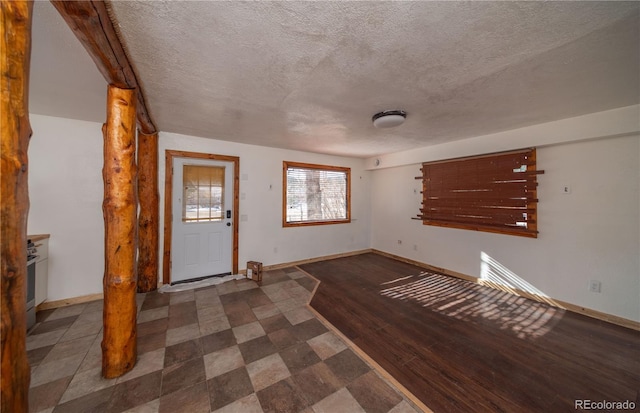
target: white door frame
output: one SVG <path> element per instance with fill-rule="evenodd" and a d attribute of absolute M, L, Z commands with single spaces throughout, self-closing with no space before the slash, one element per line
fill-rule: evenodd
<path fill-rule="evenodd" d="M 233 162 L 234 175 L 233 180 L 233 216 L 232 221 L 233 225 L 232 238 L 232 270 L 233 274 L 238 274 L 238 256 L 239 196 L 239 157 L 215 154 L 211 154 L 170 150 L 165 150 L 165 191 L 164 196 L 165 200 L 164 217 L 164 235 L 163 258 L 163 284 L 171 284 L 171 254 L 173 199 L 173 160 L 177 157 L 182 158 L 203 159 L 229 162 Z"/>

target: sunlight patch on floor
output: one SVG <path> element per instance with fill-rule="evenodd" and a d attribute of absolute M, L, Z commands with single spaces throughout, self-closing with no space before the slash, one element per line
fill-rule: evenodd
<path fill-rule="evenodd" d="M 409 279 L 414 277 L 414 275 L 410 275 L 408 276 L 402 277 L 389 281 L 381 283 L 381 285 L 385 285 L 392 284 Z M 417 276 L 420 276 L 425 275 L 425 273 L 422 273 Z"/>
<path fill-rule="evenodd" d="M 509 274 L 504 266 L 498 266 L 496 260 L 488 261 L 487 275 L 491 274 L 492 280 L 481 280 L 494 283 L 504 288 L 497 289 L 436 273 L 425 272 L 415 275 L 404 276 L 382 284 L 390 285 L 379 292 L 383 296 L 404 301 L 412 301 L 433 311 L 461 320 L 496 325 L 499 329 L 511 331 L 518 337 L 523 339 L 540 337 L 550 331 L 565 311 L 543 303 L 515 295 L 514 291 L 523 287 L 530 287 L 528 292 L 532 294 L 536 290 L 525 282 L 516 282 L 515 274 Z M 510 285 L 500 284 L 496 273 L 512 281 Z"/>
<path fill-rule="evenodd" d="M 487 285 L 491 287 L 500 289 L 504 291 L 515 293 L 523 292 L 534 296 L 539 300 L 547 303 L 553 306 L 562 307 L 546 294 L 522 278 L 495 259 L 490 256 L 485 252 L 481 252 L 481 284 Z"/>

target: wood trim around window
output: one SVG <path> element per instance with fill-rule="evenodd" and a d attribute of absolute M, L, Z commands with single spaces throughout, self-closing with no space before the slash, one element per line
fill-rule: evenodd
<path fill-rule="evenodd" d="M 537 238 L 538 232 L 537 219 L 537 176 L 545 172 L 536 168 L 536 152 L 535 148 L 424 163 L 421 169 L 422 175 L 415 178 L 421 180 L 423 199 L 420 213 L 416 218 L 429 225 Z"/>
<path fill-rule="evenodd" d="M 287 161 L 283 161 L 282 209 L 282 219 L 283 227 L 290 227 L 313 226 L 321 225 L 342 224 L 351 222 L 351 168 L 347 167 L 332 166 L 316 164 L 303 163 Z M 322 171 L 337 171 L 346 173 L 346 219 L 315 221 L 291 222 L 287 222 L 287 172 L 290 167 L 297 168 L 321 170 Z"/>

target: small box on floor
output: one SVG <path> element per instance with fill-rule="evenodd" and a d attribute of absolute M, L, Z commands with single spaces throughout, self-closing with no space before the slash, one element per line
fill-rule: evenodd
<path fill-rule="evenodd" d="M 260 283 L 262 282 L 262 264 L 261 262 L 253 261 L 248 261 L 247 264 L 247 270 L 246 274 L 247 278 L 248 278 L 257 282 Z"/>

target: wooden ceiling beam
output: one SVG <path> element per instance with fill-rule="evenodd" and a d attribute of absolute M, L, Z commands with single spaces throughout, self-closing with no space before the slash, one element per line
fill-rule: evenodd
<path fill-rule="evenodd" d="M 97 67 L 108 83 L 121 88 L 136 89 L 136 98 L 138 107 L 137 114 L 137 120 L 140 130 L 147 135 L 158 133 L 148 111 L 141 86 L 138 82 L 135 73 L 109 15 L 105 2 L 101 0 L 81 0 L 77 1 L 51 0 L 51 2 L 58 11 L 88 52 Z"/>

